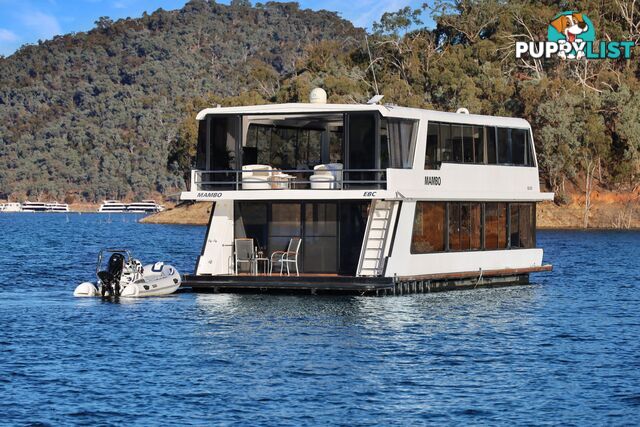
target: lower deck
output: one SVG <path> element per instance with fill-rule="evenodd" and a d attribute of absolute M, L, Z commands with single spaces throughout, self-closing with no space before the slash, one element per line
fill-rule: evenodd
<path fill-rule="evenodd" d="M 506 269 L 480 272 L 476 271 L 416 276 L 394 277 L 359 277 L 330 274 L 303 274 L 299 276 L 263 275 L 185 275 L 181 287 L 196 292 L 211 292 L 234 293 L 244 292 L 261 293 L 275 293 L 348 294 L 381 296 L 386 295 L 400 295 L 414 293 L 424 293 L 485 287 L 529 284 L 529 273 L 551 271 L 552 265 L 542 265 L 544 266 L 519 269 Z"/>

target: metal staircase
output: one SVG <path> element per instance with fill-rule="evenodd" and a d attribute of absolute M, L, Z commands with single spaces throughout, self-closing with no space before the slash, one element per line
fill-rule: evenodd
<path fill-rule="evenodd" d="M 385 259 L 389 252 L 388 243 L 388 239 L 391 234 L 392 225 L 397 211 L 398 202 L 382 200 L 374 200 L 371 205 L 358 266 L 358 276 L 368 276 L 373 277 L 383 275 L 385 266 Z"/>

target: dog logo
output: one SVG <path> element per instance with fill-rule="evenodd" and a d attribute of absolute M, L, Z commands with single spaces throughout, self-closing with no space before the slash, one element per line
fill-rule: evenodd
<path fill-rule="evenodd" d="M 595 41 L 595 30 L 593 24 L 585 14 L 572 11 L 557 14 L 548 26 L 548 40 L 557 43 L 561 45 L 565 43 L 572 47 L 579 46 L 584 46 L 585 41 L 591 43 Z M 585 57 L 584 49 L 577 49 L 573 48 L 568 51 L 561 48 L 557 56 L 564 58 L 579 59 Z"/>
<path fill-rule="evenodd" d="M 515 55 L 518 59 L 526 56 L 537 59 L 542 58 L 548 59 L 554 57 L 565 59 L 616 59 L 620 58 L 629 59 L 636 42 L 631 41 L 618 41 L 604 40 L 596 41 L 595 27 L 586 14 L 573 11 L 566 11 L 558 14 L 552 19 L 548 26 L 547 41 L 517 41 L 515 45 Z"/>

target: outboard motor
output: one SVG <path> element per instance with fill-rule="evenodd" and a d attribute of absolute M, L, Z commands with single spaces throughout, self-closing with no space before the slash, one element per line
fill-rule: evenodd
<path fill-rule="evenodd" d="M 125 256 L 120 253 L 113 253 L 108 262 L 107 270 L 98 272 L 97 275 L 103 285 L 101 289 L 102 298 L 108 290 L 109 291 L 109 295 L 119 297 L 120 295 L 120 281 L 124 266 Z"/>

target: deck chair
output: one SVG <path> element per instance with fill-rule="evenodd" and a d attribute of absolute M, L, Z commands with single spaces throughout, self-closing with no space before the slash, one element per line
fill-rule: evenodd
<path fill-rule="evenodd" d="M 301 244 L 301 239 L 302 238 L 298 237 L 291 238 L 286 251 L 276 251 L 272 253 L 270 260 L 270 275 L 272 272 L 274 262 L 280 263 L 280 275 L 284 274 L 283 273 L 283 268 L 286 264 L 287 271 L 287 275 L 290 275 L 290 271 L 289 264 L 295 264 L 296 274 L 299 277 L 298 258 L 299 252 Z"/>
<path fill-rule="evenodd" d="M 255 248 L 254 244 L 253 239 L 249 238 L 239 238 L 234 241 L 235 245 L 235 249 L 234 253 L 235 259 L 235 274 L 238 275 L 238 268 L 239 264 L 244 263 L 249 264 L 250 274 L 257 274 L 257 265 L 255 253 Z"/>

